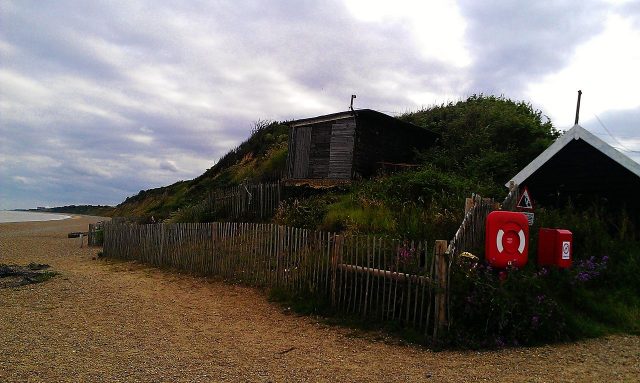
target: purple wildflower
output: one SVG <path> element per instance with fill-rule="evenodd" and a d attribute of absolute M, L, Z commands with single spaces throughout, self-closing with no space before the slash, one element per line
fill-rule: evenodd
<path fill-rule="evenodd" d="M 398 260 L 402 263 L 410 263 L 410 262 L 413 257 L 413 253 L 416 250 L 406 246 L 403 246 L 398 248 L 397 254 Z"/>
<path fill-rule="evenodd" d="M 578 281 L 585 282 L 589 281 L 591 278 L 589 273 L 587 272 L 581 272 L 577 274 L 576 278 Z"/>
<path fill-rule="evenodd" d="M 608 256 L 603 256 L 599 263 L 595 256 L 593 256 L 588 259 L 577 263 L 576 268 L 577 273 L 574 280 L 581 282 L 587 282 L 599 276 L 603 270 L 607 269 L 607 262 L 609 258 Z"/>
<path fill-rule="evenodd" d="M 537 329 L 538 328 L 540 323 L 540 319 L 539 315 L 533 315 L 531 319 L 531 326 L 533 329 Z"/>

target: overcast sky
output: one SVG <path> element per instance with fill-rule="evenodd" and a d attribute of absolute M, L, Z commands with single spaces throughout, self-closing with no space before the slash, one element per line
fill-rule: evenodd
<path fill-rule="evenodd" d="M 0 209 L 77 204 L 116 204 L 139 191 L 197 177 L 224 154 L 246 138 L 256 120 L 290 120 L 347 110 L 351 94 L 357 94 L 355 107 L 376 109 L 392 115 L 465 98 L 475 93 L 493 94 L 530 102 L 548 116 L 557 128 L 566 129 L 573 126 L 577 89 L 583 89 L 581 125 L 639 162 L 640 158 L 640 1 L 473 1 L 374 1 L 370 0 L 318 1 L 170 1 L 0 0 Z"/>

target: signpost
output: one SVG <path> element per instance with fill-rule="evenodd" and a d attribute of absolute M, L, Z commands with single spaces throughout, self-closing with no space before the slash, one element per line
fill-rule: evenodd
<path fill-rule="evenodd" d="M 525 186 L 518 200 L 516 207 L 518 210 L 527 216 L 529 226 L 533 226 L 535 216 L 534 213 L 534 208 L 533 201 L 529 192 L 526 186 Z"/>
<path fill-rule="evenodd" d="M 533 211 L 534 209 L 533 203 L 528 190 L 526 186 L 525 186 L 522 193 L 519 198 L 518 202 L 516 206 L 519 209 L 525 211 Z"/>

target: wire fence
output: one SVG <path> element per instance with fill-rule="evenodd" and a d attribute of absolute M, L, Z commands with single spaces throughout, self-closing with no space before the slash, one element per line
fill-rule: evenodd
<path fill-rule="evenodd" d="M 272 183 L 244 184 L 221 190 L 212 191 L 202 201 L 197 204 L 176 212 L 179 221 L 185 221 L 190 222 L 204 220 L 210 221 L 219 220 L 232 220 L 250 222 L 262 222 L 273 217 L 282 199 L 283 191 L 283 186 L 281 182 Z"/>

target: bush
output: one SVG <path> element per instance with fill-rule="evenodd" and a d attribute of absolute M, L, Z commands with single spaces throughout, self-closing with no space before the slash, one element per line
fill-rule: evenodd
<path fill-rule="evenodd" d="M 316 229 L 321 225 L 328 210 L 329 204 L 335 202 L 337 197 L 331 194 L 316 196 L 310 198 L 302 199 L 295 198 L 291 200 L 282 201 L 276 211 L 273 221 L 279 224 L 308 229 Z"/>
<path fill-rule="evenodd" d="M 579 212 L 570 207 L 558 210 L 542 210 L 536 213 L 537 224 L 531 229 L 530 263 L 522 269 L 494 270 L 484 262 L 461 257 L 453 266 L 451 272 L 451 330 L 447 341 L 458 346 L 473 347 L 488 347 L 572 340 L 618 332 L 640 333 L 640 283 L 637 276 L 640 271 L 640 244 L 627 233 L 620 233 L 620 225 L 614 225 L 623 218 L 614 214 L 608 214 L 601 208 L 595 206 Z M 536 266 L 537 231 L 540 226 L 564 228 L 572 231 L 574 236 L 573 266 L 566 270 Z"/>
<path fill-rule="evenodd" d="M 503 184 L 551 144 L 559 134 L 553 127 L 551 121 L 526 102 L 516 102 L 502 97 L 474 95 L 464 101 L 438 106 L 402 116 L 404 120 L 431 130 L 440 134 L 441 138 L 439 143 L 422 154 L 422 161 L 433 165 L 444 172 L 463 175 L 469 179 L 477 180 L 493 188 L 493 192 L 485 195 L 499 195 L 504 191 Z"/>
<path fill-rule="evenodd" d="M 480 188 L 474 183 L 454 174 L 446 174 L 430 166 L 425 166 L 419 169 L 359 182 L 352 185 L 351 189 L 337 195 L 333 202 L 326 207 L 326 214 L 321 221 L 320 229 L 332 231 L 346 231 L 354 233 L 383 234 L 398 238 L 430 240 L 449 238 L 462 221 L 465 196 L 470 196 L 472 191 L 476 191 Z"/>
<path fill-rule="evenodd" d="M 453 299 L 451 329 L 449 341 L 457 345 L 472 347 L 496 347 L 562 340 L 567 338 L 564 333 L 566 326 L 560 306 L 554 297 L 548 291 L 548 272 L 544 271 L 520 270 L 514 269 L 499 271 L 484 263 L 461 260 L 452 271 L 453 278 L 451 282 Z"/>

